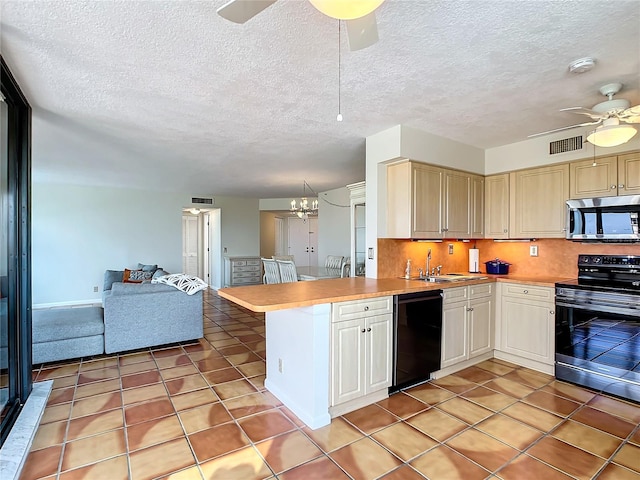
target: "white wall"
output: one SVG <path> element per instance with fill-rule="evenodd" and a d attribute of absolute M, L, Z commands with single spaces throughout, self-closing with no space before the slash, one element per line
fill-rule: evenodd
<path fill-rule="evenodd" d="M 181 193 L 54 184 L 34 183 L 32 193 L 33 305 L 75 304 L 99 301 L 101 297 L 104 270 L 136 267 L 137 263 L 156 263 L 170 272 L 180 272 L 182 268 L 182 208 L 191 206 L 191 196 L 207 196 Z M 259 223 L 258 200 L 223 197 L 216 197 L 215 202 L 221 213 L 221 227 L 222 247 L 227 246 L 230 254 L 259 255 Z M 99 287 L 98 293 L 93 292 L 94 285 Z M 218 276 L 212 271 L 213 279 Z"/>
<path fill-rule="evenodd" d="M 592 129 L 586 128 L 561 132 L 507 145 L 485 150 L 485 174 L 487 175 L 520 169 L 556 163 L 568 162 L 594 156 L 594 145 L 585 142 L 582 150 L 553 155 L 549 155 L 549 142 L 583 134 L 583 139 Z M 614 155 L 623 152 L 640 149 L 640 132 L 630 141 L 617 147 L 595 147 L 595 156 Z"/>
<path fill-rule="evenodd" d="M 351 231 L 350 216 L 350 193 L 346 186 L 341 188 L 319 193 L 319 199 L 318 232 L 318 264 L 323 266 L 327 255 L 341 255 L 347 258 L 350 254 Z"/>

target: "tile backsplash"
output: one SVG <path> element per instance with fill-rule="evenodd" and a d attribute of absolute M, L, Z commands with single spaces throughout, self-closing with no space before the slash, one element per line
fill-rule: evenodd
<path fill-rule="evenodd" d="M 403 276 L 407 259 L 412 259 L 412 273 L 417 274 L 419 268 L 425 269 L 426 258 L 429 247 L 432 251 L 431 266 L 443 265 L 442 273 L 468 273 L 468 250 L 474 246 L 479 249 L 480 263 L 480 271 L 486 272 L 484 262 L 497 258 L 510 263 L 509 274 L 535 277 L 550 276 L 573 278 L 577 276 L 577 257 L 579 253 L 596 254 L 640 255 L 640 244 L 605 244 L 579 243 L 561 239 L 541 239 L 529 242 L 497 242 L 489 239 L 475 240 L 468 242 L 457 241 L 429 242 L 417 242 L 409 240 L 378 238 L 378 278 L 387 278 Z M 531 257 L 529 246 L 538 245 L 538 257 Z M 453 245 L 453 254 L 449 254 L 449 244 Z"/>

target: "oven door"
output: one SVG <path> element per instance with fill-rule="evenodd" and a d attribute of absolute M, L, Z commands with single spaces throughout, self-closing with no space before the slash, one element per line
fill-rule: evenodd
<path fill-rule="evenodd" d="M 601 305 L 593 301 L 574 303 L 557 296 L 556 303 L 556 378 L 606 392 L 629 399 L 640 402 L 640 310 L 629 304 Z"/>

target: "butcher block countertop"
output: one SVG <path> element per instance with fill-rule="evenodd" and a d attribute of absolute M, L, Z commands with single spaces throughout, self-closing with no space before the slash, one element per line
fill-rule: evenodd
<path fill-rule="evenodd" d="M 541 277 L 529 278 L 521 276 L 495 275 L 487 275 L 488 278 L 444 283 L 431 283 L 420 280 L 408 280 L 392 278 L 374 279 L 359 277 L 355 277 L 265 285 L 244 286 L 224 288 L 217 291 L 220 296 L 248 309 L 255 312 L 265 312 L 323 304 L 416 292 L 452 288 L 485 283 L 500 282 L 519 283 L 552 287 L 559 281 L 567 280 L 563 278 Z"/>

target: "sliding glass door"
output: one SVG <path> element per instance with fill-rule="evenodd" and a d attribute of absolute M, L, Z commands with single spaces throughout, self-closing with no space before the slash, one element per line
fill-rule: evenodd
<path fill-rule="evenodd" d="M 0 250 L 0 444 L 4 442 L 32 388 L 31 369 L 31 268 L 30 215 L 30 153 L 31 109 L 2 57 L 0 57 Z"/>

